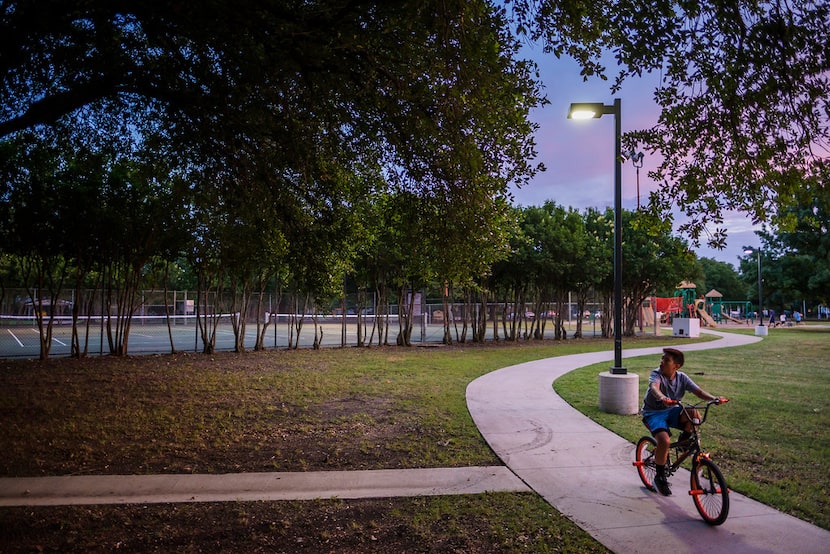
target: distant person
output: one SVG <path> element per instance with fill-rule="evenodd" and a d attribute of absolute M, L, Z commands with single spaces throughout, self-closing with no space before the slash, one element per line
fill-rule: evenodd
<path fill-rule="evenodd" d="M 642 410 L 643 422 L 657 442 L 655 452 L 656 474 L 654 482 L 660 493 L 666 496 L 672 495 L 665 471 L 671 440 L 671 428 L 682 430 L 678 440 L 686 440 L 691 437 L 692 425 L 680 405 L 666 405 L 665 400 L 680 401 L 688 390 L 703 400 L 714 400 L 718 398 L 702 390 L 688 375 L 678 370 L 684 365 L 684 353 L 674 348 L 664 348 L 659 367 L 651 372 Z M 700 419 L 700 414 L 694 409 L 692 416 Z M 722 403 L 727 400 L 721 397 Z"/>
<path fill-rule="evenodd" d="M 802 321 L 802 314 L 799 312 L 801 311 L 795 311 L 794 314 L 795 323 L 796 325 L 800 325 Z"/>
<path fill-rule="evenodd" d="M 776 326 L 775 312 L 772 308 L 769 311 L 769 326 L 774 327 Z"/>
<path fill-rule="evenodd" d="M 780 325 L 780 326 L 784 327 L 785 325 L 786 327 L 787 319 L 786 313 L 782 312 L 779 317 Z"/>

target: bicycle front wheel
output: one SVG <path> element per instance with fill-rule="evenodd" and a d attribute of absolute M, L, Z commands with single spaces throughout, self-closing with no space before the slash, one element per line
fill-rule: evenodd
<path fill-rule="evenodd" d="M 695 506 L 705 522 L 711 525 L 720 525 L 727 519 L 729 508 L 729 500 L 727 484 L 721 472 L 714 463 L 706 459 L 702 459 L 694 465 L 691 477 L 690 493 L 693 498 Z"/>
<path fill-rule="evenodd" d="M 654 480 L 656 473 L 656 465 L 654 456 L 654 452 L 656 447 L 656 442 L 652 437 L 644 436 L 638 440 L 635 452 L 635 460 L 634 464 L 637 468 L 639 476 L 646 488 L 652 491 L 656 491 L 654 484 Z"/>

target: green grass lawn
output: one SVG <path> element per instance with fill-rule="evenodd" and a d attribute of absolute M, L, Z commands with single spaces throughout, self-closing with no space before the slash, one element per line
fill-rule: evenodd
<path fill-rule="evenodd" d="M 466 385 L 489 371 L 530 360 L 613 348 L 609 339 L 425 348 L 324 349 L 236 354 L 116 357 L 47 361 L 0 360 L 0 473 L 3 477 L 70 474 L 289 471 L 488 465 L 500 463 L 481 437 L 466 408 Z M 384 545 L 394 552 L 419 551 L 419 545 L 439 544 L 447 551 L 604 551 L 601 546 L 533 494 L 510 493 L 469 497 L 280 503 L 195 504 L 189 505 L 11 508 L 0 510 L 0 551 L 29 551 L 32 544 L 56 551 L 84 551 L 88 544 L 116 546 L 127 540 L 138 552 L 148 545 L 182 551 L 208 551 L 215 546 L 217 528 L 244 551 L 265 552 L 289 548 L 296 540 L 344 552 L 387 551 L 367 545 Z M 829 529 L 828 508 L 828 436 L 830 331 L 816 328 L 775 329 L 763 342 L 745 347 L 689 353 L 685 369 L 705 390 L 732 398 L 729 404 L 716 408 L 704 429 L 704 440 L 733 489 Z M 638 417 L 601 414 L 597 408 L 597 373 L 608 370 L 606 363 L 568 373 L 553 384 L 558 392 L 580 410 L 633 442 L 646 432 Z M 642 388 L 658 356 L 624 360 L 629 370 L 640 374 Z M 664 336 L 625 339 L 625 349 L 689 341 Z M 134 525 L 127 534 L 124 521 Z"/>
<path fill-rule="evenodd" d="M 236 354 L 115 357 L 51 361 L 0 360 L 0 473 L 3 477 L 78 474 L 221 473 L 229 472 L 379 469 L 501 464 L 476 429 L 465 404 L 465 390 L 470 381 L 490 371 L 524 361 L 612 347 L 608 340 L 422 348 L 340 349 L 282 351 Z M 0 552 L 107 552 L 117 550 L 137 552 L 273 552 L 302 550 L 313 552 L 608 552 L 604 547 L 532 492 L 418 498 L 136 505 L 13 507 L 0 509 Z"/>
<path fill-rule="evenodd" d="M 709 419 L 702 429 L 703 446 L 712 453 L 732 489 L 830 530 L 830 368 L 830 329 L 799 327 L 772 330 L 762 342 L 747 346 L 688 353 L 684 370 L 706 391 L 731 398 L 729 404 L 712 408 Z M 621 416 L 601 413 L 597 407 L 597 374 L 607 369 L 607 363 L 576 370 L 558 379 L 553 386 L 559 394 L 583 413 L 632 442 L 647 433 L 638 416 Z M 659 355 L 625 360 L 625 367 L 640 376 L 640 399 L 645 394 L 649 372 L 659 364 Z"/>

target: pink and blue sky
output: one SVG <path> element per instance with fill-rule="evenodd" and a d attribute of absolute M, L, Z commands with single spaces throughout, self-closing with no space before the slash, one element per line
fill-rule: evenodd
<path fill-rule="evenodd" d="M 579 209 L 612 207 L 614 198 L 614 123 L 612 115 L 597 120 L 581 121 L 567 120 L 567 113 L 571 102 L 601 102 L 612 105 L 614 98 L 621 98 L 623 131 L 652 127 L 656 122 L 659 111 L 651 98 L 659 77 L 653 75 L 626 82 L 619 94 L 611 95 L 610 82 L 593 79 L 584 83 L 576 63 L 567 58 L 557 59 L 551 54 L 544 54 L 540 45 L 525 47 L 523 54 L 538 63 L 549 104 L 532 112 L 531 117 L 540 126 L 536 136 L 539 160 L 548 168 L 522 189 L 513 191 L 515 202 L 521 206 L 541 205 L 549 199 L 563 206 Z M 745 246 L 757 246 L 759 242 L 750 218 L 742 213 L 732 213 L 727 216 L 728 241 L 725 250 L 714 250 L 703 245 L 695 249 L 699 257 L 709 257 L 737 266 Z M 637 172 L 631 162 L 625 162 L 622 174 L 622 200 L 624 209 L 637 209 Z M 649 191 L 654 190 L 656 184 L 647 177 L 648 169 L 657 165 L 658 160 L 650 159 L 646 152 L 643 166 L 639 172 L 640 196 L 642 204 L 647 201 Z M 613 77 L 614 69 L 609 63 L 609 72 Z"/>

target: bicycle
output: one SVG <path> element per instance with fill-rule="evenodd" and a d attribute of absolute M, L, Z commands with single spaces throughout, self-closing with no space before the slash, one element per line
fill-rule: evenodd
<path fill-rule="evenodd" d="M 713 526 L 722 524 L 727 518 L 729 510 L 729 491 L 725 480 L 717 465 L 713 462 L 709 453 L 702 451 L 698 429 L 706 421 L 710 407 L 721 403 L 720 398 L 706 402 L 701 419 L 693 418 L 694 410 L 702 406 L 702 403 L 694 404 L 683 404 L 676 401 L 666 402 L 670 404 L 680 404 L 684 412 L 692 423 L 692 436 L 685 440 L 670 443 L 669 456 L 666 466 L 666 477 L 671 477 L 686 459 L 691 458 L 692 466 L 689 493 L 692 497 L 697 510 L 706 523 Z M 644 485 L 651 491 L 656 492 L 654 481 L 656 470 L 655 456 L 656 440 L 650 436 L 644 436 L 639 439 L 636 447 L 634 464 Z"/>

